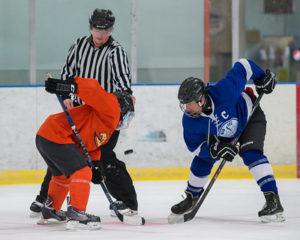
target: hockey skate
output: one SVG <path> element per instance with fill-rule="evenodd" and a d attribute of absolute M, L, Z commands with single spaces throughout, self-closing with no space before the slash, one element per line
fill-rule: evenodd
<path fill-rule="evenodd" d="M 85 229 L 92 230 L 96 230 L 101 228 L 100 221 L 100 217 L 94 215 L 88 214 L 85 212 L 80 210 L 76 210 L 74 207 L 70 206 L 68 206 L 67 215 L 68 220 L 66 225 L 66 229 L 69 230 Z"/>
<path fill-rule="evenodd" d="M 183 222 L 184 220 L 183 215 L 192 211 L 198 202 L 200 198 L 201 194 L 199 196 L 195 197 L 192 195 L 192 193 L 185 191 L 186 195 L 186 197 L 184 200 L 173 206 L 172 205 L 171 212 L 172 212 L 168 217 L 168 222 L 171 223 L 176 223 Z"/>
<path fill-rule="evenodd" d="M 124 202 L 120 201 L 116 201 L 115 200 L 114 205 L 121 214 L 127 216 L 134 216 L 138 214 L 138 211 L 134 210 L 131 209 L 126 206 Z M 111 210 L 111 216 L 113 217 L 117 217 L 111 205 L 110 205 L 109 209 Z"/>
<path fill-rule="evenodd" d="M 53 203 L 52 199 L 48 196 L 45 203 L 44 207 L 42 209 L 42 214 L 41 219 L 36 223 L 39 225 L 43 225 L 59 223 L 64 223 L 66 220 L 66 212 L 65 212 L 61 210 L 57 211 L 50 205 Z"/>
<path fill-rule="evenodd" d="M 35 201 L 31 203 L 30 208 L 30 217 L 33 218 L 41 216 L 42 208 L 43 208 L 45 199 L 43 198 L 39 195 L 37 195 Z"/>
<path fill-rule="evenodd" d="M 279 195 L 274 193 L 275 192 L 264 192 L 264 197 L 265 195 L 266 202 L 264 205 L 262 210 L 258 212 L 258 215 L 263 223 L 274 222 L 281 222 L 285 221 L 285 219 L 283 215 L 283 212 L 284 210 L 280 202 Z"/>

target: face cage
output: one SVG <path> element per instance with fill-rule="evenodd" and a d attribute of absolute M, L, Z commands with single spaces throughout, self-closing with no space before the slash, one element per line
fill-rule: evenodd
<path fill-rule="evenodd" d="M 131 111 L 127 112 L 119 122 L 118 126 L 117 126 L 116 130 L 121 130 L 126 129 L 128 128 L 130 123 L 134 117 L 135 116 L 134 112 L 129 112 Z"/>
<path fill-rule="evenodd" d="M 183 113 L 189 117 L 194 118 L 199 118 L 201 116 L 201 112 L 197 113 L 192 113 L 186 110 L 186 104 L 184 104 L 180 103 L 179 105 L 181 110 L 182 110 Z"/>

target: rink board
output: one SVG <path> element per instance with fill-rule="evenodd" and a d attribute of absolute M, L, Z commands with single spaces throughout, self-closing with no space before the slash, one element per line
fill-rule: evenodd
<path fill-rule="evenodd" d="M 136 115 L 129 129 L 121 132 L 118 144 L 115 150 L 119 159 L 125 162 L 135 180 L 187 179 L 190 164 L 194 156 L 187 149 L 183 140 L 181 123 L 182 113 L 179 108 L 177 99 L 178 83 L 168 85 L 133 85 L 133 91 L 136 98 Z M 1 148 L 0 163 L 0 184 L 19 182 L 40 182 L 46 168 L 46 164 L 37 151 L 35 145 L 35 134 L 48 115 L 62 111 L 55 96 L 45 92 L 43 86 L 28 86 L 26 87 L 0 87 L 1 104 L 0 109 L 0 144 Z M 268 124 L 265 145 L 265 153 L 274 169 L 276 176 L 281 177 L 293 178 L 300 175 L 300 126 L 300 97 L 300 85 L 294 84 L 279 84 L 272 94 L 264 96 L 261 101 L 261 105 L 266 115 Z M 247 168 L 245 168 L 240 157 L 236 157 L 232 163 L 227 163 L 220 177 L 229 178 L 240 178 L 251 177 Z M 129 149 L 133 150 L 131 154 L 123 154 Z M 238 169 L 233 174 L 231 169 Z"/>

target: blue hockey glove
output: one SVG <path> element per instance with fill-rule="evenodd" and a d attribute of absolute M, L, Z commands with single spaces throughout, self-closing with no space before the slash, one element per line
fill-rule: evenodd
<path fill-rule="evenodd" d="M 63 96 L 69 96 L 70 92 L 71 93 L 75 94 L 77 91 L 77 85 L 74 80 L 74 78 L 71 78 L 65 81 L 59 79 L 49 78 L 45 81 L 45 89 L 47 92 Z"/>
<path fill-rule="evenodd" d="M 216 141 L 216 142 L 211 144 L 209 150 L 210 150 L 210 154 L 213 159 L 220 159 L 222 158 L 228 161 L 232 161 L 236 155 L 237 155 L 238 151 L 237 147 L 227 142 Z"/>
<path fill-rule="evenodd" d="M 275 74 L 271 72 L 267 68 L 266 72 L 266 76 L 262 78 L 258 79 L 254 79 L 253 81 L 255 85 L 257 93 L 260 95 L 262 93 L 268 94 L 272 92 L 275 87 L 275 86 L 277 82 L 275 76 Z"/>

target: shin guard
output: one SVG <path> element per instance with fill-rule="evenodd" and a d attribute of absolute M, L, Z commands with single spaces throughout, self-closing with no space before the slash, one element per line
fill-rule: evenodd
<path fill-rule="evenodd" d="M 52 176 L 49 186 L 48 194 L 51 198 L 53 201 L 52 206 L 56 211 L 60 210 L 63 203 L 69 191 L 69 188 L 70 180 L 63 175 L 59 176 Z"/>
<path fill-rule="evenodd" d="M 86 211 L 86 207 L 87 205 L 90 192 L 90 184 L 92 176 L 92 172 L 90 168 L 87 166 L 77 171 L 70 176 L 70 205 L 74 207 L 75 209 L 79 210 Z"/>

